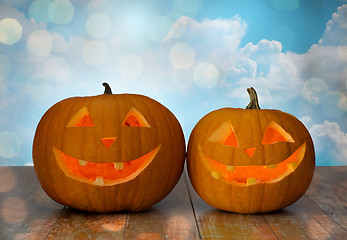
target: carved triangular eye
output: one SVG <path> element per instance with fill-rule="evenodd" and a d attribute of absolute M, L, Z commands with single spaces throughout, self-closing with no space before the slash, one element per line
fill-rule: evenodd
<path fill-rule="evenodd" d="M 147 127 L 149 128 L 150 126 L 147 121 L 144 117 L 138 110 L 133 107 L 132 107 L 124 119 L 121 124 L 121 126 L 139 127 Z"/>
<path fill-rule="evenodd" d="M 291 137 L 289 133 L 284 130 L 281 126 L 276 123 L 272 121 L 267 125 L 261 144 L 265 145 L 266 144 L 270 144 L 282 141 L 283 142 L 294 142 L 293 138 Z"/>
<path fill-rule="evenodd" d="M 207 140 L 209 142 L 213 142 L 221 144 L 228 146 L 234 147 L 238 147 L 238 141 L 234 130 L 230 121 L 227 121 L 218 127 L 210 136 Z"/>
<path fill-rule="evenodd" d="M 83 107 L 72 117 L 67 125 L 68 129 L 70 127 L 95 127 L 92 120 L 90 115 L 86 107 Z"/>

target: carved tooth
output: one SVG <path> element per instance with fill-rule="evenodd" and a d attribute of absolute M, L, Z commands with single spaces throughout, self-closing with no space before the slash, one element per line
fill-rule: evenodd
<path fill-rule="evenodd" d="M 118 169 L 123 169 L 124 165 L 124 162 L 114 162 L 114 168 L 120 170 Z"/>
<path fill-rule="evenodd" d="M 253 185 L 257 183 L 256 178 L 247 178 L 247 185 Z"/>
<path fill-rule="evenodd" d="M 235 166 L 233 166 L 227 165 L 226 168 L 227 171 L 235 171 Z"/>
<path fill-rule="evenodd" d="M 288 163 L 288 169 L 292 171 L 293 171 L 297 168 L 298 164 L 297 162 L 292 162 Z"/>
<path fill-rule="evenodd" d="M 104 186 L 104 182 L 102 177 L 97 177 L 94 182 L 95 185 L 100 186 Z"/>
<path fill-rule="evenodd" d="M 216 179 L 219 179 L 219 173 L 215 171 L 213 171 L 209 174 Z"/>
<path fill-rule="evenodd" d="M 79 165 L 84 166 L 88 163 L 87 162 L 83 160 L 79 160 Z"/>
<path fill-rule="evenodd" d="M 265 165 L 264 168 L 271 169 L 273 169 L 277 167 L 277 164 L 272 164 L 270 165 Z"/>

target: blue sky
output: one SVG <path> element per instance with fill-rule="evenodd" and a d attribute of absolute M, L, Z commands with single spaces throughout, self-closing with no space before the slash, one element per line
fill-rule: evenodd
<path fill-rule="evenodd" d="M 185 0 L 163 1 L 155 0 L 121 1 L 97 0 L 88 1 L 48 0 L 25 1 L 21 0 L 10 1 L 4 0 L 0 4 L 0 165 L 32 165 L 31 152 L 32 142 L 36 126 L 44 112 L 55 103 L 67 97 L 97 95 L 103 92 L 102 82 L 108 82 L 115 93 L 139 93 L 154 98 L 170 109 L 178 118 L 184 130 L 187 142 L 191 131 L 200 118 L 212 110 L 224 107 L 244 107 L 249 103 L 246 88 L 252 86 L 257 89 L 261 107 L 282 110 L 294 115 L 304 123 L 312 135 L 315 144 L 317 165 L 347 165 L 347 0 L 239 0 L 229 1 Z"/>
<path fill-rule="evenodd" d="M 249 26 L 247 33 L 242 40 L 242 45 L 246 44 L 249 42 L 256 43 L 263 39 L 267 39 L 276 40 L 282 43 L 283 52 L 289 50 L 298 53 L 304 53 L 321 37 L 325 29 L 325 25 L 331 17 L 332 13 L 336 11 L 336 8 L 342 4 L 342 1 L 330 1 L 314 0 L 294 1 L 286 0 L 282 1 L 256 0 L 246 0 L 244 1 L 211 1 L 205 2 L 203 9 L 197 16 L 200 20 L 207 17 L 212 19 L 219 18 L 228 18 L 237 14 L 241 16 L 243 20 L 247 22 Z"/>

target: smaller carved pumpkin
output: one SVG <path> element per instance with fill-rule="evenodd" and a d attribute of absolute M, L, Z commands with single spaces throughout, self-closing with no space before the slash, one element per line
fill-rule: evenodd
<path fill-rule="evenodd" d="M 252 87 L 248 89 L 252 101 L 245 109 L 225 108 L 213 111 L 202 118 L 193 129 L 188 143 L 187 162 L 189 177 L 194 188 L 201 198 L 210 205 L 221 210 L 242 213 L 255 213 L 272 211 L 280 209 L 290 205 L 300 198 L 306 191 L 311 181 L 314 172 L 315 162 L 314 146 L 309 133 L 305 127 L 298 119 L 291 115 L 277 110 L 264 110 L 259 108 L 256 92 Z"/>
<path fill-rule="evenodd" d="M 77 97 L 66 99 L 55 104 L 44 114 L 37 127 L 33 144 L 33 156 L 35 172 L 42 187 L 52 199 L 62 204 L 78 209 L 97 212 L 106 212 L 127 210 L 132 211 L 140 211 L 148 208 L 162 199 L 173 189 L 179 179 L 183 169 L 185 153 L 185 143 L 182 129 L 174 115 L 166 108 L 156 101 L 146 96 L 131 94 L 112 94 L 111 89 L 105 84 L 105 94 L 91 97 Z"/>

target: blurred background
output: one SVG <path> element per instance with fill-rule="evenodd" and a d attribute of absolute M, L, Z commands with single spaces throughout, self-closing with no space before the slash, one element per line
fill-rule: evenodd
<path fill-rule="evenodd" d="M 31 149 L 36 126 L 47 109 L 57 102 L 68 97 L 97 95 L 103 93 L 102 82 L 108 82 L 115 93 L 134 93 L 146 95 L 159 101 L 173 112 L 181 123 L 187 142 L 191 131 L 199 119 L 211 111 L 224 107 L 244 108 L 250 102 L 246 89 L 252 85 L 257 91 L 261 108 L 278 109 L 294 115 L 304 123 L 312 135 L 315 144 L 317 165 L 347 165 L 347 0 L 199 0 L 132 0 L 122 1 L 100 0 L 36 0 L 32 1 L 16 0 L 0 0 L 0 165 L 32 165 Z"/>

